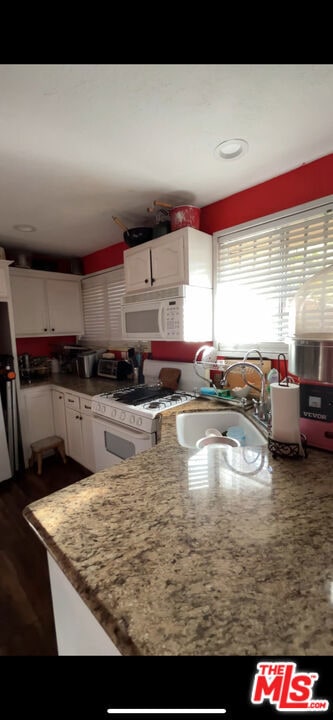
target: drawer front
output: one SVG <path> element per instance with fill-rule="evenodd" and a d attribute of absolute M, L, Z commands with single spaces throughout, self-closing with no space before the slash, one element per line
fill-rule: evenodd
<path fill-rule="evenodd" d="M 65 393 L 65 405 L 74 409 L 78 409 L 79 411 L 80 405 L 80 401 L 79 396 L 68 393 Z"/>
<path fill-rule="evenodd" d="M 92 404 L 92 400 L 90 399 L 80 397 L 80 409 L 81 411 L 89 414 L 91 411 Z"/>

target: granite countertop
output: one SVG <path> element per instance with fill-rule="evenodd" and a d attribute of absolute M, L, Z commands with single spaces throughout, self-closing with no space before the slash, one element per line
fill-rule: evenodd
<path fill-rule="evenodd" d="M 67 390 L 84 394 L 91 396 L 104 392 L 111 392 L 123 387 L 128 386 L 129 382 L 127 381 L 118 381 L 100 377 L 82 378 L 72 374 L 59 373 L 57 374 L 53 374 L 46 378 L 37 382 L 27 383 L 21 381 L 21 389 L 24 390 L 37 387 L 41 387 L 47 385 L 55 386 L 67 389 Z"/>
<path fill-rule="evenodd" d="M 333 655 L 333 555 L 332 528 L 333 506 L 333 466 L 331 453 L 310 448 L 307 459 L 273 459 L 267 448 L 205 448 L 197 452 L 180 447 L 176 439 L 175 412 L 214 409 L 215 401 L 199 399 L 162 414 L 162 438 L 157 446 L 114 467 L 84 479 L 25 508 L 24 516 L 121 653 L 127 655 Z"/>

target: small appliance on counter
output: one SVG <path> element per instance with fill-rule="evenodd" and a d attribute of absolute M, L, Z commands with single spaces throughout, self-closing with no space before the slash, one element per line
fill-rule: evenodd
<path fill-rule="evenodd" d="M 111 379 L 116 380 L 124 380 L 133 378 L 133 365 L 125 360 L 119 360 L 102 357 L 98 360 L 97 371 L 97 376 Z"/>
<path fill-rule="evenodd" d="M 333 385 L 301 381 L 300 386 L 300 424 L 301 432 L 307 436 L 308 445 L 333 452 Z"/>
<path fill-rule="evenodd" d="M 87 351 L 93 351 L 93 348 L 88 348 L 82 345 L 69 345 L 65 344 L 65 345 L 60 346 L 59 350 L 58 355 L 60 362 L 60 372 L 67 374 L 77 374 L 77 369 L 76 360 L 77 356 Z"/>
<path fill-rule="evenodd" d="M 51 360 L 46 356 L 32 356 L 27 353 L 18 356 L 20 380 L 22 384 L 30 384 L 48 379 L 51 374 Z"/>
<path fill-rule="evenodd" d="M 333 287 L 333 265 L 330 265 L 313 276 L 302 285 L 295 295 L 291 304 L 289 316 L 289 351 L 288 368 L 290 372 L 297 375 L 300 379 L 300 429 L 307 437 L 308 445 L 327 450 L 333 451 L 333 318 L 332 309 Z"/>
<path fill-rule="evenodd" d="M 77 354 L 75 361 L 76 371 L 78 376 L 84 378 L 89 378 L 95 375 L 96 368 L 97 362 L 97 352 L 95 351 L 87 349 Z"/>

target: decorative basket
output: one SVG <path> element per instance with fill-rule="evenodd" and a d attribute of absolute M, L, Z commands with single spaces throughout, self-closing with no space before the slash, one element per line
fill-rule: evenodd
<path fill-rule="evenodd" d="M 274 459 L 277 457 L 290 458 L 307 458 L 307 439 L 305 435 L 301 433 L 301 439 L 302 453 L 300 449 L 299 443 L 290 443 L 278 441 L 274 439 L 269 435 L 268 438 L 268 448 L 272 454 Z"/>

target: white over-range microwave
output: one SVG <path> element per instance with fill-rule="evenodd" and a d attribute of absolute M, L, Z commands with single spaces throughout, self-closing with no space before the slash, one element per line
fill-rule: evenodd
<path fill-rule="evenodd" d="M 127 340 L 153 340 L 198 342 L 212 340 L 212 289 L 182 285 L 175 287 L 127 295 L 123 296 L 121 309 L 122 319 L 122 337 Z"/>

